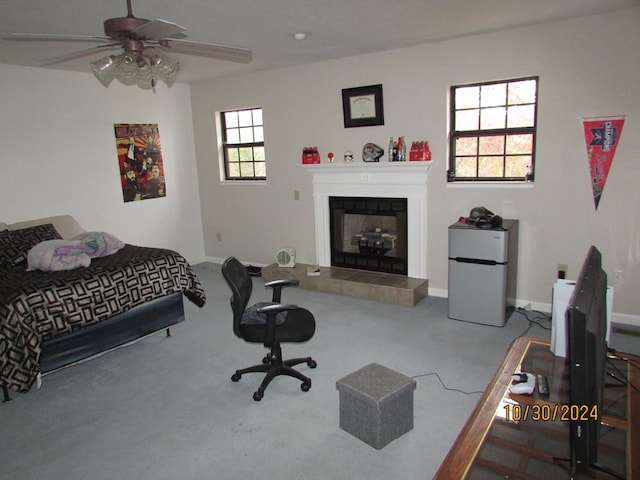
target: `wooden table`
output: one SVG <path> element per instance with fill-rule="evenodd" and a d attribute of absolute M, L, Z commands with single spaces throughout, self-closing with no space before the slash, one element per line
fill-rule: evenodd
<path fill-rule="evenodd" d="M 435 476 L 437 480 L 456 480 L 493 475 L 512 479 L 569 478 L 569 423 L 558 420 L 534 421 L 529 418 L 515 422 L 513 414 L 528 404 L 569 404 L 569 368 L 565 358 L 553 356 L 547 340 L 521 336 L 513 342 L 484 394 L 477 404 Z M 605 402 L 601 419 L 603 425 L 599 450 L 599 462 L 631 478 L 640 478 L 640 409 L 639 404 L 640 368 L 629 368 L 628 361 L 615 360 L 634 387 L 606 387 Z M 512 374 L 519 371 L 548 375 L 551 395 L 545 399 L 535 393 L 531 396 L 509 394 L 508 390 Z M 613 478 L 590 469 L 584 476 L 578 475 L 573 478 Z M 618 356 L 636 363 L 640 367 L 640 357 L 618 353 Z"/>

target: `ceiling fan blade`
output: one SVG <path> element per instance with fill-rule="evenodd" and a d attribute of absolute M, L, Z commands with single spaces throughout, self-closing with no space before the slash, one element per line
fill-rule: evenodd
<path fill-rule="evenodd" d="M 44 60 L 39 64 L 42 66 L 47 66 L 56 64 L 71 60 L 96 53 L 106 50 L 114 49 L 122 47 L 119 41 L 118 43 L 114 43 L 101 45 L 78 51 L 71 53 L 58 56 Z"/>
<path fill-rule="evenodd" d="M 1 32 L 0 37 L 5 40 L 16 41 L 47 41 L 70 42 L 78 41 L 89 42 L 100 42 L 111 41 L 111 38 L 101 35 L 81 35 L 59 34 L 22 33 Z"/>
<path fill-rule="evenodd" d="M 160 47 L 164 50 L 170 52 L 205 57 L 242 63 L 249 63 L 252 59 L 252 51 L 247 48 L 239 47 L 182 40 L 165 39 L 160 42 Z"/>
<path fill-rule="evenodd" d="M 159 19 L 156 19 L 148 22 L 134 29 L 132 33 L 140 38 L 148 40 L 158 40 L 167 38 L 176 39 L 186 38 L 185 28 L 175 23 Z"/>

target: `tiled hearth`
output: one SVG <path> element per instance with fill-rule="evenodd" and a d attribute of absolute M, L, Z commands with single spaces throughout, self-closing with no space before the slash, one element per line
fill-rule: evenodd
<path fill-rule="evenodd" d="M 279 279 L 295 279 L 299 280 L 301 288 L 317 291 L 371 300 L 387 303 L 406 306 L 413 306 L 428 295 L 428 280 L 392 274 L 365 271 L 348 268 L 334 267 L 320 267 L 320 276 L 307 276 L 308 264 L 296 264 L 294 268 L 278 267 L 276 263 L 262 268 L 262 279 L 266 282 Z"/>

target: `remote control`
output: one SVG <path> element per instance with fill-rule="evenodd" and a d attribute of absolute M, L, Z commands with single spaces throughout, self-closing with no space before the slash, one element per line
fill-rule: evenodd
<path fill-rule="evenodd" d="M 548 379 L 546 376 L 542 375 L 537 375 L 537 386 L 538 394 L 543 397 L 548 397 L 549 395 L 549 390 Z"/>

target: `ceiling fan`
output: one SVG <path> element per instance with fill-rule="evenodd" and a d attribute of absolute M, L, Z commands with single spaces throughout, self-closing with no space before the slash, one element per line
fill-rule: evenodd
<path fill-rule="evenodd" d="M 170 87 L 177 75 L 180 66 L 160 52 L 170 52 L 211 58 L 242 63 L 251 62 L 252 52 L 247 48 L 186 40 L 185 28 L 172 22 L 159 19 L 149 20 L 135 17 L 132 12 L 131 0 L 126 0 L 128 13 L 126 17 L 111 18 L 104 21 L 104 35 L 83 35 L 28 33 L 0 33 L 4 40 L 27 41 L 99 42 L 100 45 L 45 60 L 40 65 L 45 66 L 53 65 L 99 52 L 123 48 L 122 55 L 111 55 L 92 63 L 93 72 L 106 87 L 114 77 L 126 84 L 137 84 L 142 88 L 155 88 L 155 77 L 162 78 Z"/>

